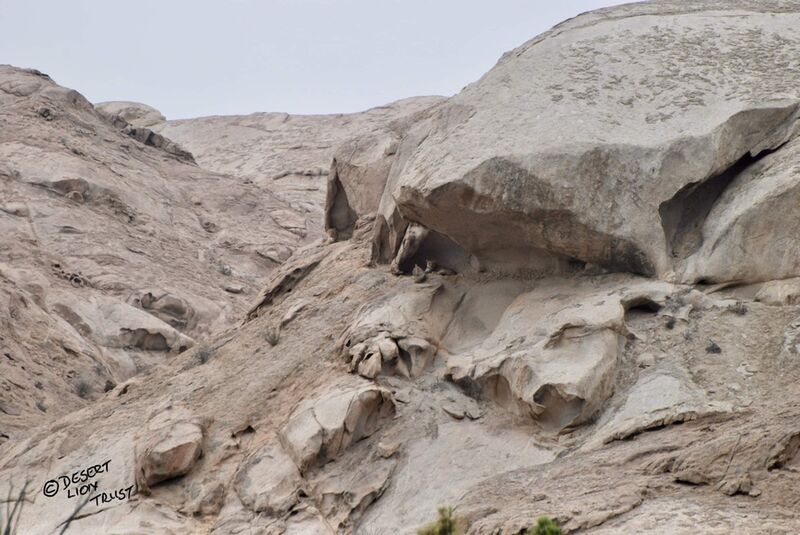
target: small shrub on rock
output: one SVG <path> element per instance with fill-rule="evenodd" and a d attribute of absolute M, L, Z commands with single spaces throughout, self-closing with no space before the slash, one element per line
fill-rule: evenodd
<path fill-rule="evenodd" d="M 536 526 L 526 531 L 526 535 L 563 535 L 562 531 L 555 521 L 546 516 L 543 516 L 538 519 Z"/>
<path fill-rule="evenodd" d="M 439 518 L 434 522 L 425 527 L 418 530 L 418 535 L 457 535 L 458 533 L 456 520 L 453 511 L 453 507 L 440 507 L 438 510 Z"/>
<path fill-rule="evenodd" d="M 199 360 L 200 364 L 204 364 L 210 360 L 214 355 L 215 351 L 207 346 L 202 346 L 196 354 L 198 360 Z"/>
<path fill-rule="evenodd" d="M 745 303 L 741 301 L 737 301 L 735 304 L 730 306 L 728 310 L 739 316 L 743 316 L 747 314 L 748 309 Z"/>
<path fill-rule="evenodd" d="M 75 390 L 78 396 L 83 399 L 87 399 L 90 395 L 92 391 L 91 385 L 86 381 L 80 378 L 75 384 Z"/>

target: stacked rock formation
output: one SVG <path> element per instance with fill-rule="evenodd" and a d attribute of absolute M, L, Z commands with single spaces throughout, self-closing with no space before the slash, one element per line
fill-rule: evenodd
<path fill-rule="evenodd" d="M 796 533 L 800 453 L 800 247 L 797 216 L 800 174 L 800 3 L 792 0 L 667 0 L 614 7 L 575 17 L 504 55 L 492 70 L 452 98 L 418 97 L 353 115 L 299 117 L 275 114 L 168 121 L 154 109 L 134 103 L 92 104 L 36 71 L 0 68 L 0 262 L 2 370 L 0 397 L 0 496 L 27 486 L 19 523 L 22 533 L 114 533 L 412 534 L 435 517 L 437 506 L 450 506 L 467 535 L 522 534 L 542 515 L 550 515 L 566 533 Z"/>

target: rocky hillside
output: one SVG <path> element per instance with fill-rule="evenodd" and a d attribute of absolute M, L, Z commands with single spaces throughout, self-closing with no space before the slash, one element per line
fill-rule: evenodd
<path fill-rule="evenodd" d="M 0 203 L 3 366 L 0 406 L 0 496 L 29 482 L 20 518 L 20 533 L 110 533 L 411 534 L 435 517 L 437 505 L 453 506 L 460 528 L 469 535 L 519 535 L 547 514 L 567 533 L 796 533 L 800 460 L 800 253 L 797 212 L 800 184 L 800 1 L 694 0 L 635 3 L 578 16 L 506 54 L 491 71 L 452 98 L 415 98 L 354 115 L 303 118 L 274 114 L 167 121 L 154 109 L 130 102 L 93 105 L 39 73 L 6 67 L 0 70 Z"/>
<path fill-rule="evenodd" d="M 415 97 L 372 109 L 362 113 L 330 115 L 291 115 L 283 113 L 257 113 L 245 116 L 215 116 L 184 120 L 168 121 L 156 110 L 143 104 L 124 102 L 103 103 L 98 106 L 101 110 L 120 115 L 132 124 L 149 128 L 176 142 L 191 152 L 203 168 L 236 177 L 282 199 L 303 218 L 295 218 L 295 224 L 302 228 L 321 229 L 327 179 L 334 151 L 349 140 L 358 136 L 394 133 L 398 140 L 406 124 L 413 122 L 421 112 L 442 101 L 443 97 Z"/>
<path fill-rule="evenodd" d="M 43 73 L 0 66 L 0 246 L 3 370 L 0 393 L 0 442 L 21 437 L 17 433 L 48 418 L 66 414 L 102 396 L 116 384 L 145 371 L 240 321 L 269 274 L 301 247 L 325 238 L 321 222 L 301 204 L 295 207 L 271 190 L 259 186 L 246 177 L 198 166 L 192 154 L 147 127 L 161 124 L 145 117 L 164 118 L 150 107 L 106 104 L 95 108 L 77 92 L 59 86 Z M 406 113 L 403 107 L 388 107 L 368 123 L 374 128 Z M 301 118 L 307 132 L 326 131 L 330 118 Z M 297 156 L 292 165 L 313 165 L 324 156 L 317 153 Z M 258 155 L 271 162 L 276 157 L 266 150 Z M 312 211 L 322 213 L 323 200 Z M 356 113 L 349 121 L 365 121 Z M 287 129 L 287 137 L 300 135 Z"/>

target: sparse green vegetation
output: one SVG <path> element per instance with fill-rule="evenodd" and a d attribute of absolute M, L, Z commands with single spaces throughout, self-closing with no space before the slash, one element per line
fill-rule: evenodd
<path fill-rule="evenodd" d="M 729 307 L 727 309 L 737 315 L 742 316 L 746 315 L 748 311 L 748 307 L 745 303 L 741 301 L 737 301 L 737 302 Z"/>
<path fill-rule="evenodd" d="M 562 531 L 555 521 L 546 516 L 543 516 L 538 519 L 536 526 L 527 530 L 525 535 L 563 535 Z"/>
<path fill-rule="evenodd" d="M 215 353 L 214 349 L 204 345 L 200 347 L 196 354 L 197 358 L 201 364 L 205 364 L 213 357 Z"/>
<path fill-rule="evenodd" d="M 434 522 L 425 527 L 418 530 L 418 535 L 458 535 L 460 532 L 457 527 L 457 522 L 452 507 L 439 507 L 438 510 L 439 518 Z"/>
<path fill-rule="evenodd" d="M 90 383 L 82 379 L 75 382 L 75 390 L 77 394 L 80 398 L 85 399 L 91 394 L 92 390 Z"/>

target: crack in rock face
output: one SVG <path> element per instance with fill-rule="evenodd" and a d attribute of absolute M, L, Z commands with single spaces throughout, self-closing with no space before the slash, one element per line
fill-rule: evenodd
<path fill-rule="evenodd" d="M 622 344 L 632 334 L 625 323 L 627 310 L 637 308 L 659 311 L 675 288 L 671 284 L 628 280 L 628 286 L 612 278 L 601 284 L 577 285 L 568 279 L 549 281 L 550 285 L 533 291 L 521 291 L 503 310 L 483 339 L 470 346 L 459 345 L 462 336 L 450 337 L 448 331 L 459 333 L 469 329 L 462 323 L 483 312 L 466 307 L 483 308 L 483 303 L 440 282 L 426 286 L 413 285 L 413 291 L 400 294 L 382 304 L 365 307 L 355 322 L 340 338 L 341 355 L 352 370 L 372 380 L 379 374 L 396 375 L 410 379 L 439 372 L 478 397 L 486 397 L 510 412 L 534 419 L 544 429 L 557 432 L 568 431 L 589 421 L 601 410 L 613 391 L 613 383 Z M 444 366 L 435 364 L 433 346 L 444 350 Z M 449 340 L 456 344 L 448 347 Z"/>
<path fill-rule="evenodd" d="M 727 60 L 739 65 L 749 52 L 722 43 L 747 41 L 756 49 L 768 51 L 776 32 L 788 31 L 789 16 L 776 26 L 761 15 L 750 15 L 768 30 L 761 33 L 739 23 L 718 33 L 720 41 L 712 41 L 691 23 L 677 31 L 663 29 L 651 18 L 620 19 L 614 23 L 627 35 L 626 40 L 607 40 L 597 24 L 555 34 L 533 47 L 524 47 L 506 57 L 478 83 L 431 110 L 407 134 L 407 141 L 399 143 L 381 202 L 376 237 L 378 258 L 397 253 L 407 225 L 414 224 L 446 237 L 474 257 L 483 270 L 559 272 L 572 260 L 621 271 L 678 280 L 703 278 L 703 257 L 693 262 L 691 275 L 683 262 L 710 239 L 706 230 L 720 215 L 713 208 L 729 185 L 771 151 L 779 151 L 798 131 L 798 100 L 784 74 L 789 56 L 774 57 L 772 67 L 755 62 L 728 79 L 714 79 L 715 67 Z M 669 67 L 684 83 L 668 85 L 648 70 L 637 69 L 619 57 L 639 58 L 634 50 Z M 800 262 L 791 249 L 767 278 L 785 277 L 787 268 L 797 273 Z M 694 50 L 693 62 L 676 61 L 676 51 Z M 764 189 L 774 191 L 767 203 L 778 203 L 778 189 L 761 179 Z M 718 266 L 709 264 L 706 279 L 719 279 Z M 574 47 L 573 54 L 559 54 L 561 42 Z M 651 101 L 642 101 L 642 91 L 653 93 Z M 656 113 L 647 105 L 663 101 Z M 602 94 L 596 91 L 599 81 L 605 81 Z M 770 79 L 780 91 L 767 90 Z M 604 58 L 594 65 L 585 58 Z M 777 246 L 769 256 L 780 256 Z"/>
<path fill-rule="evenodd" d="M 475 256 L 485 268 L 531 268 L 543 271 L 563 271 L 567 259 L 599 265 L 610 271 L 622 271 L 660 277 L 681 268 L 681 262 L 699 250 L 704 241 L 703 227 L 716 201 L 738 177 L 795 136 L 798 129 L 798 104 L 759 107 L 735 113 L 710 132 L 693 138 L 682 135 L 661 148 L 631 145 L 608 145 L 591 148 L 577 145 L 568 153 L 564 148 L 522 156 L 491 156 L 459 178 L 423 188 L 400 182 L 395 192 L 399 210 L 417 227 L 443 234 Z M 393 264 L 401 263 L 425 236 L 416 230 L 409 238 L 408 229 Z M 666 194 L 670 196 L 659 204 L 652 202 Z M 534 252 L 535 261 L 523 252 Z"/>
<path fill-rule="evenodd" d="M 268 444 L 252 454 L 236 477 L 236 486 L 237 492 L 244 505 L 256 512 L 279 516 L 289 511 L 299 500 L 298 494 L 302 485 L 302 480 L 300 474 L 291 457 L 286 454 L 280 446 L 273 444 Z"/>
<path fill-rule="evenodd" d="M 342 391 L 329 393 L 320 398 L 307 402 L 304 407 L 299 408 L 280 431 L 280 442 L 303 474 L 316 467 L 321 466 L 337 457 L 352 444 L 376 432 L 384 420 L 391 417 L 395 411 L 395 403 L 390 392 L 384 389 L 365 384 Z"/>
<path fill-rule="evenodd" d="M 800 2 L 793 0 L 664 0 L 624 5 L 577 16 L 505 54 L 489 72 L 454 96 L 412 98 L 352 114 L 298 116 L 278 112 L 171 120 L 147 105 L 129 102 L 95 104 L 37 71 L 0 65 L 0 493 L 19 517 L 18 533 L 123 533 L 309 535 L 411 534 L 435 520 L 438 506 L 449 508 L 462 535 L 523 534 L 545 514 L 566 533 L 800 533 L 797 492 L 800 481 L 800 239 Z M 79 505 L 73 490 L 98 492 L 99 502 Z M 85 467 L 99 478 L 77 484 Z"/>

